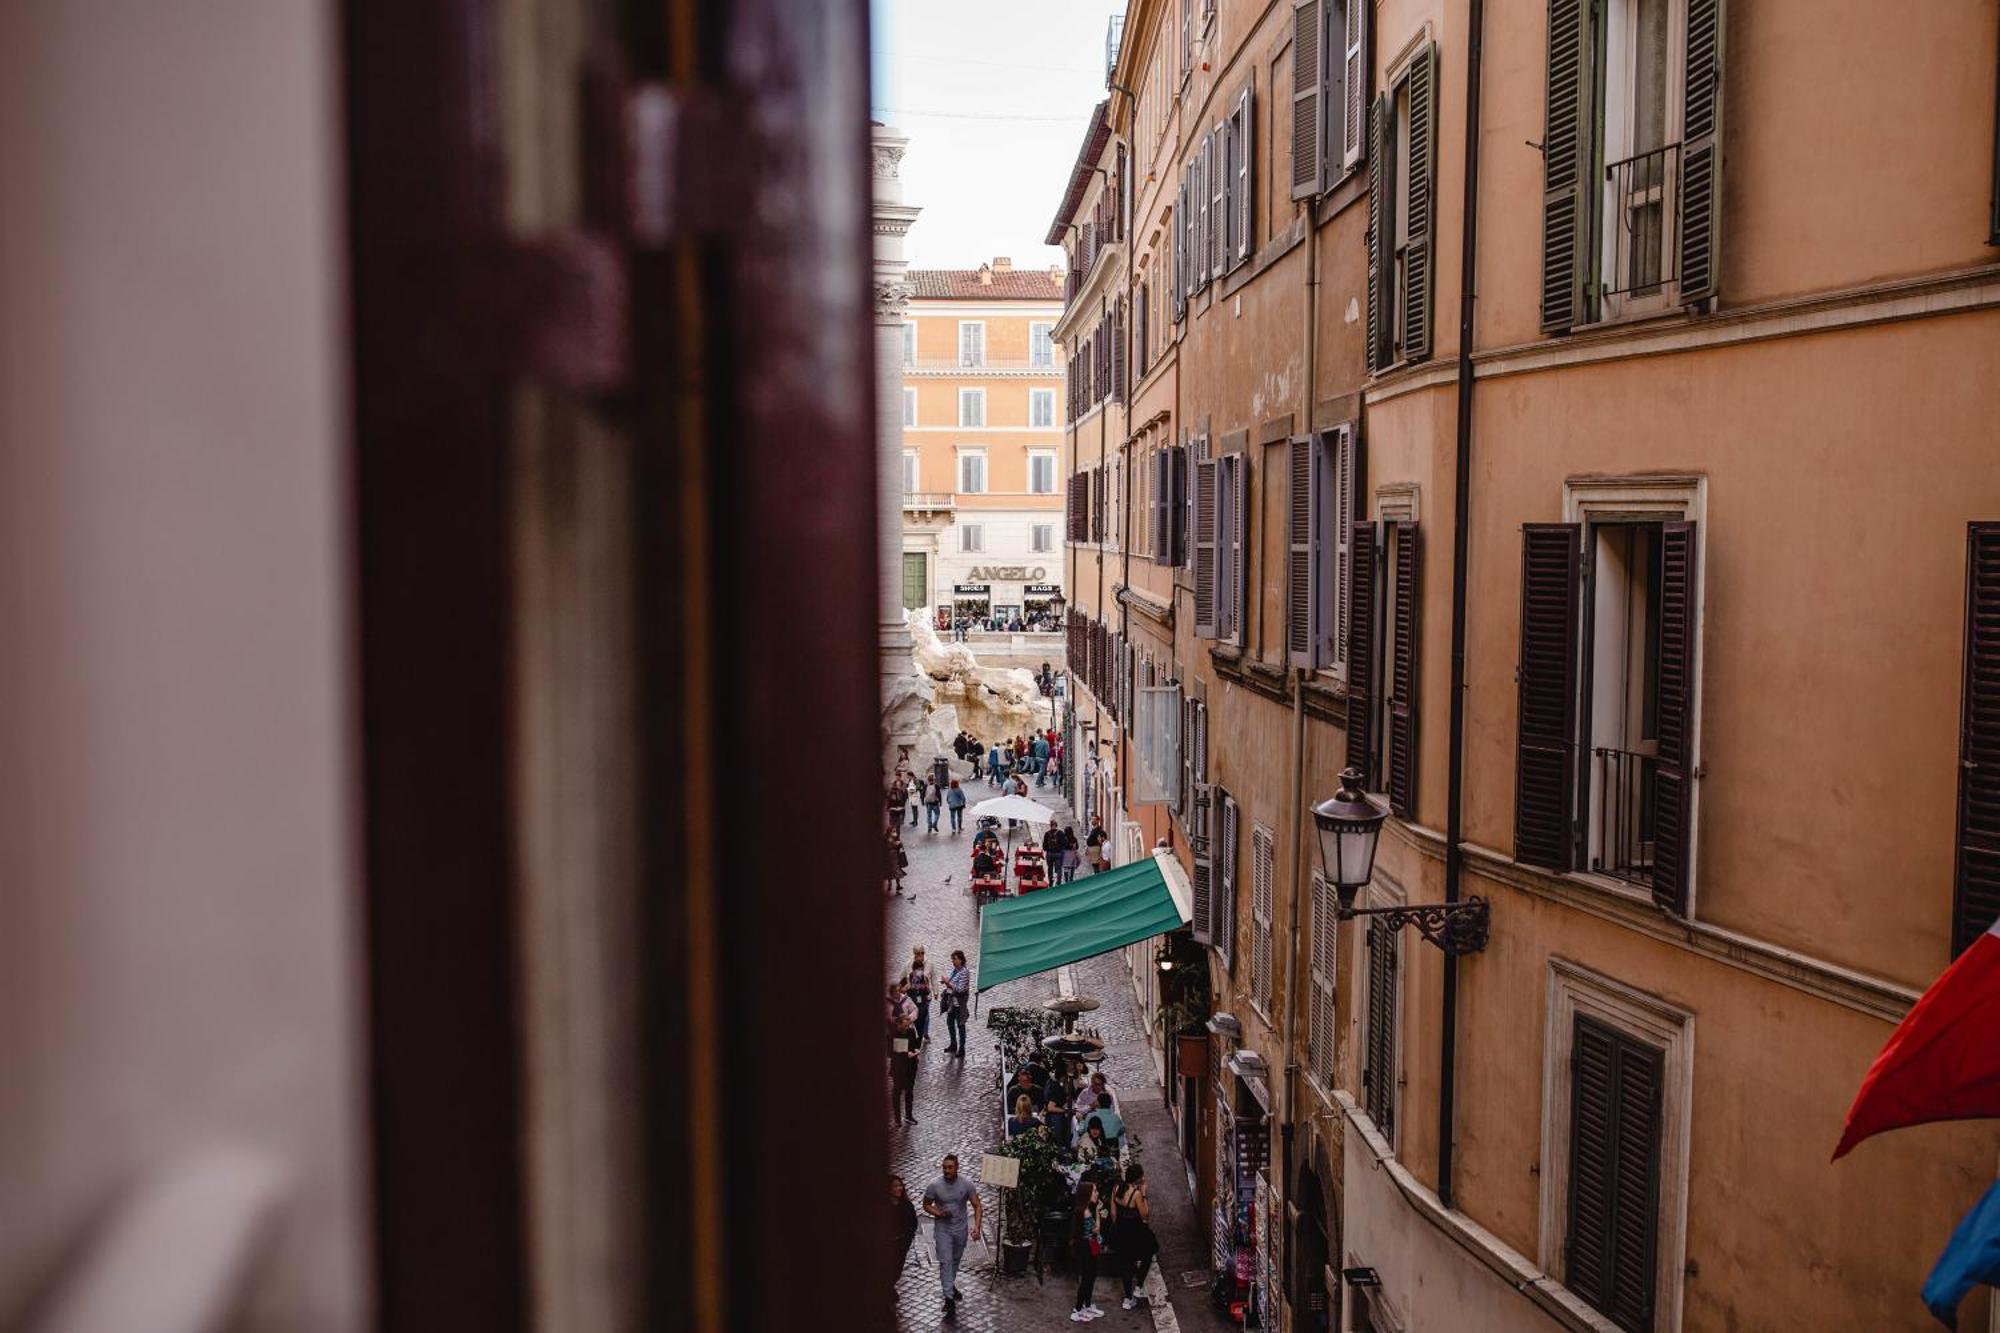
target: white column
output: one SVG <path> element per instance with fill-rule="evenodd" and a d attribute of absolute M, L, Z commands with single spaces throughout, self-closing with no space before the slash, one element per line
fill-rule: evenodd
<path fill-rule="evenodd" d="M 904 317 L 911 291 L 905 279 L 904 237 L 921 210 L 904 204 L 899 169 L 909 140 L 892 128 L 878 123 L 872 126 L 874 263 L 878 414 L 878 496 L 881 510 L 879 612 L 880 679 L 886 706 L 893 683 L 911 673 L 911 643 L 902 608 L 902 360 Z M 913 744 L 917 735 L 906 725 L 892 727 L 885 707 L 884 757 L 892 765 L 901 747 Z"/>

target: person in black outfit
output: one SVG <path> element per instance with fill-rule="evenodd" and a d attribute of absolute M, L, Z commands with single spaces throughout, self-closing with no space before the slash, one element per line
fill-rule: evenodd
<path fill-rule="evenodd" d="M 919 1226 L 915 1205 L 908 1195 L 902 1176 L 892 1175 L 890 1179 L 893 1234 L 895 1238 L 895 1253 L 898 1259 L 898 1273 L 907 1262 L 908 1252 Z"/>
<path fill-rule="evenodd" d="M 1094 1305 L 1093 1297 L 1099 1253 L 1102 1248 L 1101 1212 L 1095 1183 L 1086 1178 L 1077 1185 L 1071 1221 L 1070 1240 L 1079 1278 L 1076 1297 L 1071 1316 L 1073 1322 L 1086 1322 L 1104 1312 Z"/>
<path fill-rule="evenodd" d="M 1010 1115 L 1014 1109 L 1016 1097 L 1027 1096 L 1032 1109 L 1044 1105 L 1044 1090 L 1035 1080 L 1027 1067 L 1016 1069 L 1015 1079 L 1002 1090 L 1001 1107 L 1003 1115 Z"/>
<path fill-rule="evenodd" d="M 1135 1161 L 1127 1167 L 1123 1183 L 1113 1193 L 1112 1247 L 1123 1288 L 1123 1308 L 1128 1310 L 1146 1304 L 1146 1298 L 1138 1293 L 1160 1246 L 1148 1222 L 1150 1211 L 1142 1166 Z"/>

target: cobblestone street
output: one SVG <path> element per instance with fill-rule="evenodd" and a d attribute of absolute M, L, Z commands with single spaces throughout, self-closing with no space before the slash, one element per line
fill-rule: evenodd
<path fill-rule="evenodd" d="M 1207 1311 L 1204 1230 L 1193 1214 L 1173 1129 L 1154 1072 L 1131 982 L 1119 954 L 1079 962 L 1069 969 L 1074 991 L 1098 998 L 1103 1006 L 1083 1020 L 1106 1039 L 1105 1070 L 1147 1170 L 1155 1226 L 1163 1250 L 1148 1283 L 1158 1309 L 1121 1310 L 1119 1282 L 1101 1273 L 1094 1300 L 1107 1313 L 1095 1323 L 1113 1329 L 1207 1330 L 1234 1327 Z M 976 1179 L 980 1154 L 999 1139 L 999 1061 L 984 1015 L 994 1006 L 1035 1005 L 1058 994 L 1058 974 L 1044 973 L 1009 982 L 980 998 L 968 1030 L 968 1055 L 963 1061 L 944 1054 L 944 1025 L 934 1010 L 916 1087 L 917 1125 L 891 1129 L 892 1159 L 916 1200 L 949 1151 L 959 1154 L 965 1173 Z M 934 965 L 947 968 L 951 949 L 964 949 L 978 981 L 978 919 L 966 885 L 972 820 L 966 833 L 926 833 L 922 823 L 903 829 L 910 860 L 905 897 L 888 899 L 885 925 L 888 954 L 896 974 L 906 966 L 913 946 L 922 944 Z M 991 1263 L 960 1272 L 956 1329 L 1034 1332 L 1075 1327 L 1068 1318 L 1076 1280 L 1066 1267 L 1035 1276 L 999 1277 Z M 926 1218 L 898 1281 L 898 1326 L 906 1333 L 946 1326 Z M 998 1191 L 982 1189 L 988 1245 L 995 1241 Z M 967 784 L 968 807 L 996 793 L 981 780 Z M 1060 794 L 1030 786 L 1031 796 L 1060 809 Z M 1182 1286 L 1183 1274 L 1193 1274 L 1200 1285 Z M 965 765 L 955 764 L 954 773 L 965 783 Z"/>

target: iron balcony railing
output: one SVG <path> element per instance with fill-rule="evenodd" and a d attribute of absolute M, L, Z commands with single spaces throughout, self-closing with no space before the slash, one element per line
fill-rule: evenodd
<path fill-rule="evenodd" d="M 1605 182 L 1611 231 L 1603 289 L 1605 295 L 1631 294 L 1651 296 L 1675 280 L 1675 249 L 1670 240 L 1678 205 L 1680 145 L 1676 142 L 1607 165 Z"/>
<path fill-rule="evenodd" d="M 1125 19 L 1124 15 L 1113 15 L 1109 20 L 1106 37 L 1106 79 L 1108 87 L 1114 77 L 1121 49 Z"/>
<path fill-rule="evenodd" d="M 1652 755 L 1599 746 L 1592 751 L 1595 768 L 1595 815 L 1597 838 L 1590 866 L 1595 872 L 1650 886 L 1653 870 L 1654 833 L 1652 826 L 1653 795 L 1656 761 Z"/>

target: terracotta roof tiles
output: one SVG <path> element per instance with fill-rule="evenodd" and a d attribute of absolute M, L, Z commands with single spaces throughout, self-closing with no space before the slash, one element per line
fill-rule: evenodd
<path fill-rule="evenodd" d="M 993 270 L 982 268 L 966 270 L 909 269 L 906 274 L 915 299 L 945 299 L 1061 301 L 1064 293 L 1063 280 L 1046 269 L 1029 268 Z"/>

